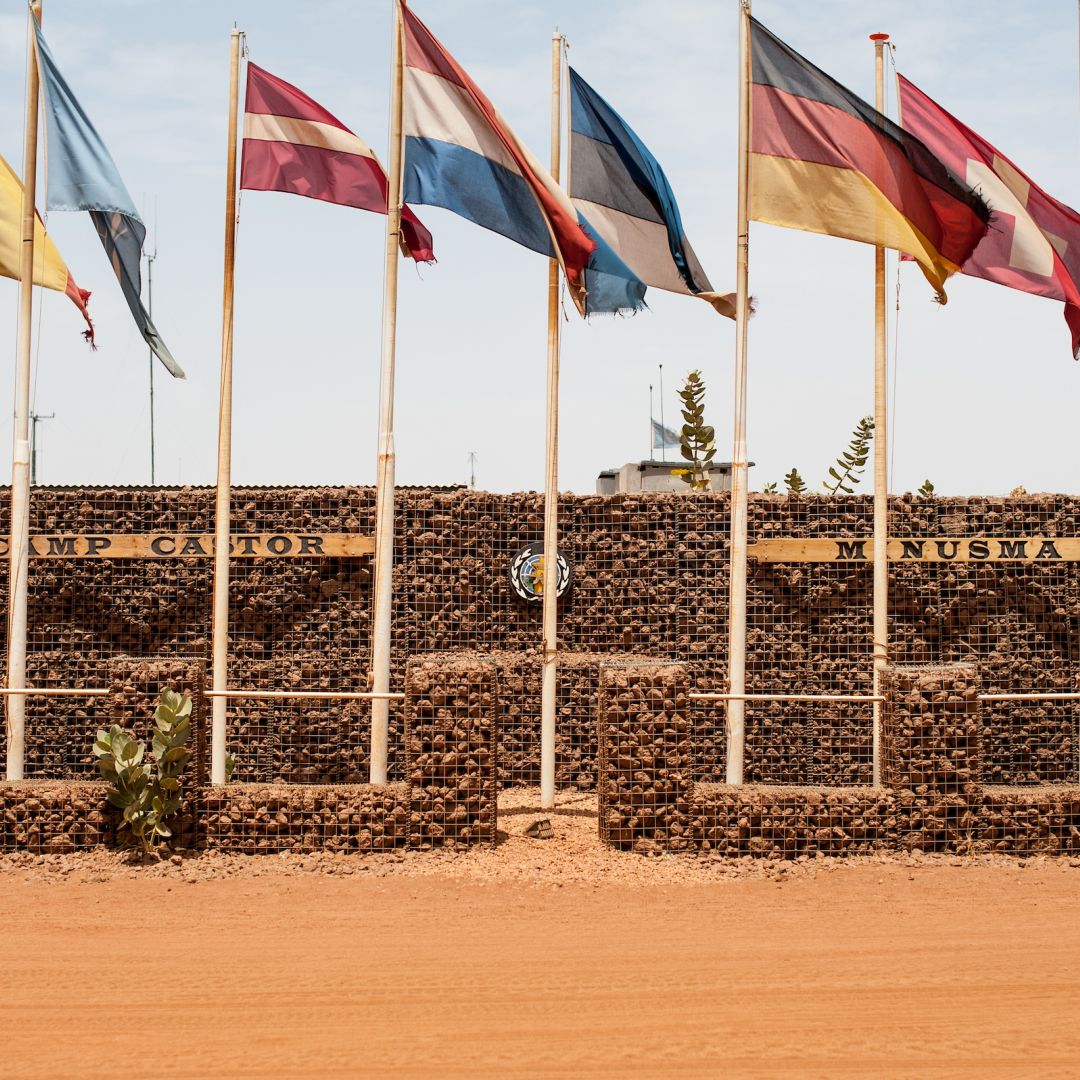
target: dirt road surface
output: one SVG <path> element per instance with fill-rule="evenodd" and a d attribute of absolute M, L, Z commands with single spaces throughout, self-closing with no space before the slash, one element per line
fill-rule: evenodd
<path fill-rule="evenodd" d="M 0 952 L 0 1078 L 158 1076 L 174 1078 L 441 1077 L 1076 1077 L 1080 1067 L 1080 861 L 923 858 L 736 865 L 624 855 L 599 848 L 589 799 L 569 798 L 555 819 L 555 839 L 535 842 L 520 834 L 536 814 L 525 798 L 505 808 L 499 824 L 511 834 L 497 850 L 461 856 L 194 858 L 135 868 L 113 854 L 0 858 Z"/>

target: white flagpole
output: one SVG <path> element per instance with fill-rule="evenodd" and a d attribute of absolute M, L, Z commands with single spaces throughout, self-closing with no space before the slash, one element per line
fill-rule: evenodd
<path fill-rule="evenodd" d="M 11 497 L 7 688 L 22 689 L 26 684 L 29 529 L 30 447 L 29 441 L 31 356 L 37 145 L 39 82 L 33 21 L 28 21 L 22 216 L 21 221 L 20 282 Z M 7 698 L 7 725 L 6 776 L 8 780 L 20 780 L 24 778 L 25 696 L 10 694 Z M 36 0 L 29 7 L 28 20 L 41 19 L 41 0 Z"/>
<path fill-rule="evenodd" d="M 231 33 L 230 76 L 226 188 L 222 333 L 219 404 L 218 461 L 215 521 L 212 644 L 212 687 L 217 694 L 228 688 L 231 463 L 232 425 L 234 294 L 237 180 L 236 173 L 239 65 L 242 31 L 234 28 Z M 214 696 L 212 701 L 211 752 L 211 783 L 217 785 L 226 783 L 227 697 Z"/>
<path fill-rule="evenodd" d="M 548 300 L 545 498 L 543 576 L 542 711 L 541 734 L 541 805 L 545 810 L 555 806 L 555 749 L 557 692 L 558 570 L 558 404 L 560 337 L 559 316 L 559 262 L 553 258 L 549 263 Z M 552 34 L 551 174 L 558 183 L 561 171 L 561 131 L 562 35 L 557 30 Z"/>
<path fill-rule="evenodd" d="M 648 460 L 652 461 L 655 449 L 655 436 L 653 416 L 654 409 L 653 402 L 653 385 L 649 384 L 650 398 L 649 421 L 649 443 Z"/>
<path fill-rule="evenodd" d="M 885 249 L 878 245 L 875 249 L 875 386 L 874 431 L 873 637 L 873 692 L 876 698 L 880 692 L 881 673 L 888 663 L 888 552 L 887 436 L 888 432 Z M 884 78 L 883 47 L 888 38 L 888 34 L 872 34 L 875 52 L 876 106 L 879 113 L 884 113 Z M 879 786 L 881 782 L 881 704 L 877 700 L 873 704 L 872 766 L 873 785 Z"/>
<path fill-rule="evenodd" d="M 747 324 L 749 312 L 748 293 L 749 163 L 750 95 L 750 26 L 751 0 L 741 0 L 739 34 L 738 209 L 734 434 L 731 494 L 731 554 L 729 591 L 729 694 L 745 695 L 748 496 L 748 468 L 746 423 L 747 403 Z M 737 785 L 744 783 L 745 702 L 737 697 L 728 702 L 726 778 L 728 784 Z"/>
<path fill-rule="evenodd" d="M 403 135 L 402 131 L 403 91 L 402 21 L 399 0 L 392 0 L 393 11 L 390 136 L 388 172 L 387 221 L 384 284 L 377 477 L 376 482 L 376 541 L 371 663 L 371 690 L 379 695 L 389 693 L 390 678 L 393 583 L 395 488 L 396 465 L 393 430 L 398 280 L 403 164 Z M 379 697 L 372 701 L 370 761 L 370 782 L 378 785 L 387 783 L 389 700 Z"/>

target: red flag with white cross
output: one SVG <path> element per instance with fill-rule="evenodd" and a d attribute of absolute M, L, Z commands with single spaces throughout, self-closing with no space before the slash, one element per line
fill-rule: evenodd
<path fill-rule="evenodd" d="M 994 215 L 987 233 L 961 268 L 963 273 L 1033 294 L 1064 301 L 1066 321 L 1071 332 L 1074 359 L 1080 356 L 1080 214 L 1047 194 L 997 149 L 941 107 L 901 75 L 899 79 L 902 126 L 920 140 L 953 171 L 979 192 L 990 206 Z"/>

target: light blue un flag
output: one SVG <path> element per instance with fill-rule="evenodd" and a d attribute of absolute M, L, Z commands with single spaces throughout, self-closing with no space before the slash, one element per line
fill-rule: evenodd
<path fill-rule="evenodd" d="M 65 211 L 89 211 L 93 222 L 138 328 L 149 347 L 174 377 L 186 377 L 164 343 L 141 302 L 141 254 L 146 230 L 107 148 L 61 74 L 43 36 L 40 25 L 34 19 L 38 65 L 45 107 L 47 209 Z"/>
<path fill-rule="evenodd" d="M 652 422 L 653 436 L 653 449 L 667 450 L 680 448 L 681 444 L 680 436 L 653 418 Z"/>

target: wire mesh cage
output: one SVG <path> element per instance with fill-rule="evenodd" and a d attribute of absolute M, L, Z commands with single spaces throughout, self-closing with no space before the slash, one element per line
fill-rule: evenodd
<path fill-rule="evenodd" d="M 556 760 L 558 785 L 589 790 L 596 785 L 598 665 L 615 658 L 677 659 L 687 665 L 693 692 L 724 690 L 727 682 L 729 537 L 728 497 L 722 493 L 637 493 L 612 496 L 563 497 L 559 538 L 574 578 L 560 605 Z M 889 654 L 893 663 L 976 662 L 986 693 L 1071 692 L 1077 688 L 1080 602 L 1077 561 L 1054 555 L 1052 540 L 1077 536 L 1080 501 L 1065 496 L 947 499 L 901 496 L 891 500 L 890 531 L 899 546 L 890 565 Z M 212 579 L 213 489 L 34 488 L 30 528 L 39 549 L 30 561 L 27 680 L 30 685 L 89 690 L 107 685 L 110 662 L 120 656 L 209 658 Z M 391 683 L 402 686 L 407 660 L 447 652 L 480 652 L 495 660 L 500 678 L 499 783 L 539 782 L 540 606 L 517 596 L 508 574 L 514 555 L 543 536 L 543 501 L 540 495 L 401 489 L 397 499 Z M 870 498 L 751 497 L 747 691 L 869 698 L 872 682 L 872 566 L 868 560 L 797 561 L 755 556 L 761 542 L 831 539 L 868 545 L 873 527 Z M 365 689 L 370 661 L 370 557 L 326 555 L 311 550 L 231 559 L 229 682 L 234 690 L 354 692 Z M 371 707 L 364 701 L 239 698 L 229 701 L 229 741 L 239 782 L 355 785 L 368 779 Z M 872 708 L 869 702 L 751 701 L 746 704 L 746 780 L 753 783 L 847 787 L 872 781 Z M 1064 700 L 984 702 L 981 765 L 984 783 L 1011 787 L 1078 784 L 1077 703 Z M 368 488 L 235 488 L 231 519 L 235 535 L 371 535 L 375 494 Z M 86 779 L 96 775 L 89 745 L 104 713 L 100 698 L 26 698 L 26 775 L 34 779 Z M 71 538 L 153 533 L 199 540 L 190 555 L 163 558 L 78 555 L 64 548 Z M 725 710 L 720 704 L 692 702 L 689 712 L 694 780 L 724 780 Z M 391 705 L 390 778 L 405 779 L 401 707 Z M 6 529 L 7 502 L 0 499 L 0 528 Z"/>

